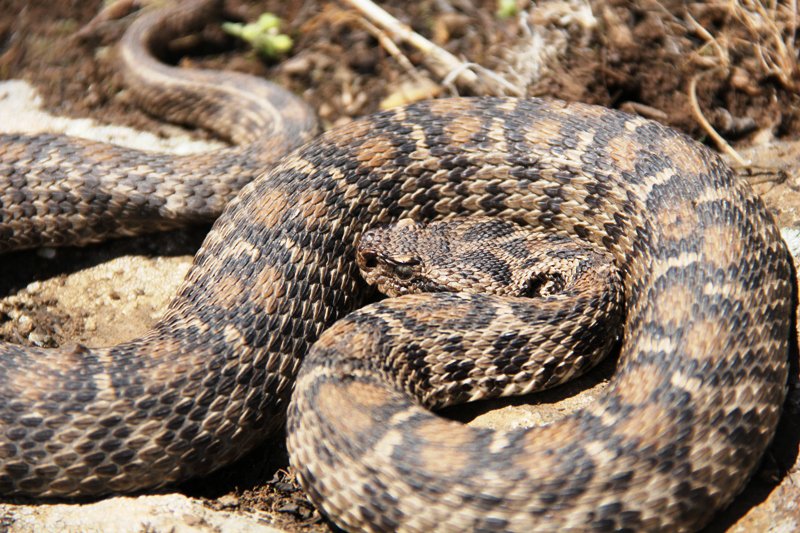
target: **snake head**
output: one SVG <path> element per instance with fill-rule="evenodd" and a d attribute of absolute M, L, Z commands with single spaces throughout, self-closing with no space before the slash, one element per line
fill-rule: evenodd
<path fill-rule="evenodd" d="M 416 251 L 417 232 L 413 231 L 404 231 L 404 229 L 413 229 L 414 223 L 409 221 L 391 228 L 374 228 L 366 232 L 359 241 L 356 254 L 357 263 L 365 280 L 387 296 L 398 296 L 404 294 L 429 291 L 418 286 L 425 281 L 425 265 L 420 255 Z"/>
<path fill-rule="evenodd" d="M 479 216 L 459 217 L 426 223 L 402 220 L 393 224 L 371 228 L 362 235 L 357 247 L 357 263 L 365 280 L 387 296 L 436 292 L 463 292 L 534 298 L 554 297 L 567 289 L 572 290 L 575 279 L 586 279 L 578 275 L 590 264 L 606 265 L 599 268 L 611 269 L 612 265 L 587 246 L 554 234 L 532 230 L 507 221 Z"/>

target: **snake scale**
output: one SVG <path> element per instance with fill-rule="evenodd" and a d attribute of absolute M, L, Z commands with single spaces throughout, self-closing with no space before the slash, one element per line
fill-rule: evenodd
<path fill-rule="evenodd" d="M 208 125 L 243 146 L 187 158 L 170 158 L 54 136 L 0 136 L 0 246 L 2 250 L 93 241 L 212 217 L 226 204 L 165 316 L 143 337 L 109 348 L 64 347 L 55 351 L 0 344 L 0 491 L 8 495 L 71 497 L 135 491 L 202 475 L 236 459 L 287 423 L 291 461 L 308 496 L 343 528 L 373 530 L 691 530 L 703 526 L 742 489 L 774 434 L 786 390 L 791 284 L 790 262 L 777 228 L 761 200 L 706 148 L 659 123 L 600 107 L 534 99 L 441 99 L 382 112 L 330 130 L 311 140 L 315 123 L 303 105 L 273 86 L 234 74 L 177 72 L 146 57 L 167 33 L 191 27 L 207 5 L 142 17 L 124 37 L 121 65 L 148 108 L 171 119 Z M 469 359 L 476 328 L 503 330 L 491 349 L 504 352 L 507 372 L 523 371 L 514 352 L 537 334 L 524 327 L 515 307 L 485 295 L 445 294 L 406 295 L 363 306 L 366 286 L 356 265 L 356 245 L 366 229 L 404 219 L 425 221 L 470 214 L 490 216 L 579 238 L 607 251 L 621 272 L 625 302 L 621 354 L 612 383 L 597 402 L 548 426 L 500 433 L 441 420 L 422 408 L 470 395 L 475 383 L 493 381 L 502 388 L 513 378 Z"/>

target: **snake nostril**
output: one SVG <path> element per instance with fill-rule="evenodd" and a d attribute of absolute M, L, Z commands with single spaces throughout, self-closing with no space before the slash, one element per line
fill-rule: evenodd
<path fill-rule="evenodd" d="M 362 268 L 369 269 L 374 269 L 377 265 L 377 254 L 372 251 L 360 251 L 361 262 Z"/>

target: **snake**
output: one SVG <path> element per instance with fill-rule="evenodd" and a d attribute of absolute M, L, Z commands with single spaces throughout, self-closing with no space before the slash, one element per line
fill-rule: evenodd
<path fill-rule="evenodd" d="M 453 330 L 443 315 L 437 315 L 436 335 L 431 335 L 428 324 L 416 322 L 411 313 L 401 318 L 378 312 L 369 316 L 387 318 L 386 331 L 416 339 L 416 344 L 430 344 L 448 353 L 436 363 L 449 367 L 438 383 L 427 383 L 432 393 L 422 395 L 425 407 L 435 409 L 470 401 L 542 391 L 568 381 L 586 372 L 609 353 L 618 335 L 623 306 L 622 287 L 619 273 L 610 257 L 602 251 L 569 238 L 520 226 L 507 220 L 475 216 L 420 223 L 405 218 L 395 224 L 372 228 L 363 234 L 356 250 L 356 260 L 364 280 L 389 297 L 425 293 L 457 293 L 510 298 L 478 298 L 475 305 L 481 312 L 470 317 L 472 339 L 467 350 L 460 338 L 467 331 L 463 324 L 453 324 Z M 436 296 L 419 300 L 409 307 L 436 306 Z M 426 356 L 431 350 L 426 346 L 416 356 Z M 408 361 L 407 368 L 417 368 L 416 364 Z"/>
<path fill-rule="evenodd" d="M 205 4 L 188 4 L 139 18 L 123 38 L 120 63 L 151 111 L 176 121 L 196 121 L 243 145 L 190 157 L 156 155 L 58 136 L 2 135 L 0 143 L 0 250 L 76 244 L 160 229 L 219 215 L 164 316 L 142 337 L 108 348 L 91 348 L 74 344 L 51 350 L 0 344 L 0 493 L 37 498 L 93 497 L 151 489 L 212 472 L 286 429 L 290 461 L 307 496 L 340 527 L 349 530 L 693 530 L 704 526 L 744 488 L 774 434 L 787 390 L 792 273 L 788 254 L 773 218 L 759 197 L 710 149 L 657 122 L 598 106 L 532 98 L 442 98 L 379 112 L 316 134 L 314 119 L 293 95 L 237 74 L 178 72 L 147 57 L 169 31 L 206 12 Z M 460 216 L 485 216 L 578 239 L 605 251 L 619 271 L 624 302 L 619 358 L 610 384 L 595 402 L 547 426 L 506 431 L 464 426 L 423 409 L 474 395 L 475 385 L 492 381 L 503 390 L 524 368 L 514 351 L 540 334 L 522 325 L 518 308 L 488 295 L 458 293 L 408 294 L 376 301 L 358 267 L 358 244 L 368 230 L 408 219 L 421 224 Z M 482 329 L 500 331 L 492 346 L 508 361 L 505 376 L 470 355 Z"/>

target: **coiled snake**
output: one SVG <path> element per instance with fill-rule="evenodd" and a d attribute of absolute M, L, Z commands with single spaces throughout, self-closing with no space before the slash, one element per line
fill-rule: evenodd
<path fill-rule="evenodd" d="M 121 61 L 151 109 L 171 119 L 225 127 L 230 138 L 247 146 L 198 157 L 173 159 L 54 136 L 0 136 L 0 250 L 51 244 L 79 243 L 160 228 L 214 215 L 242 184 L 259 175 L 226 205 L 164 317 L 144 336 L 113 348 L 93 349 L 77 346 L 52 351 L 2 344 L 0 360 L 0 491 L 39 497 L 107 494 L 155 487 L 208 472 L 241 456 L 287 421 L 292 462 L 308 495 L 344 528 L 381 530 L 692 529 L 702 526 L 743 487 L 773 435 L 785 394 L 790 308 L 790 267 L 780 235 L 759 198 L 707 149 L 658 123 L 599 107 L 533 99 L 453 99 L 425 102 L 373 115 L 330 130 L 275 163 L 274 156 L 312 137 L 313 119 L 291 96 L 239 75 L 217 91 L 183 92 L 233 75 L 181 73 L 189 88 L 174 81 L 176 73 L 145 57 L 164 31 L 193 22 L 194 10 L 143 18 L 126 36 Z M 450 388 L 462 397 L 480 376 L 468 362 L 442 363 L 439 356 L 469 352 L 475 326 L 516 311 L 479 306 L 487 295 L 409 295 L 361 308 L 365 286 L 357 271 L 354 248 L 365 229 L 405 218 L 428 220 L 473 213 L 576 236 L 608 251 L 622 272 L 626 310 L 620 360 L 612 383 L 598 403 L 546 427 L 500 433 L 439 420 L 416 403 Z M 500 338 L 508 354 L 535 334 L 513 320 Z M 424 333 L 422 328 L 446 322 L 447 339 Z M 266 116 L 276 120 L 272 137 L 259 133 Z M 260 103 L 263 97 L 278 99 L 276 108 Z"/>

